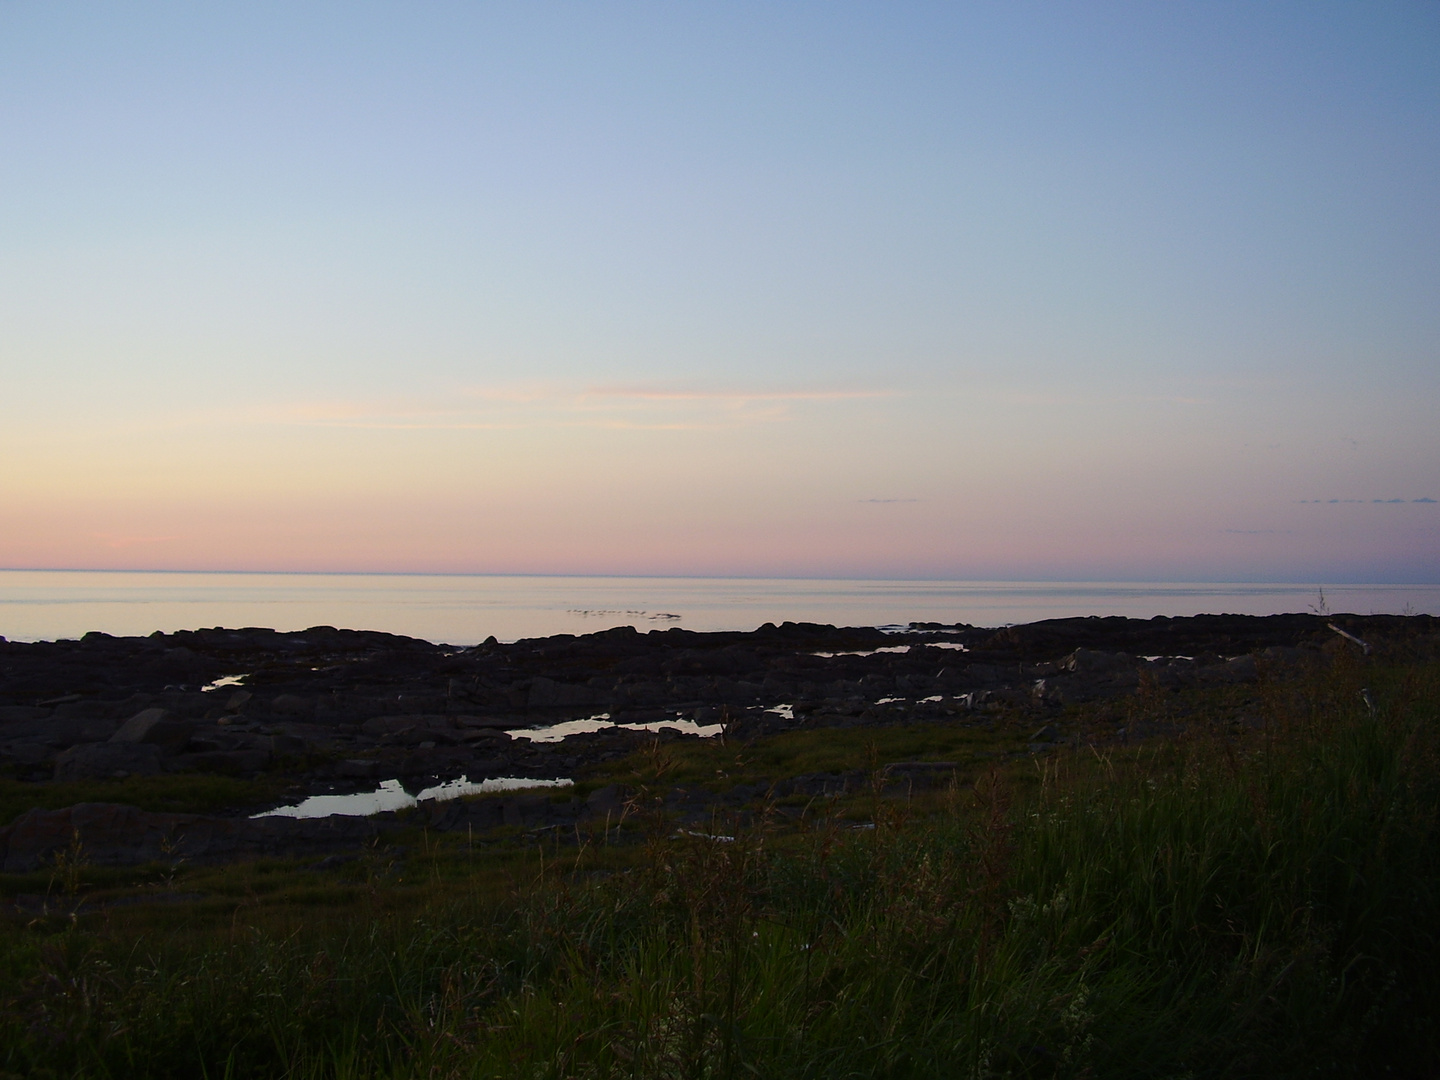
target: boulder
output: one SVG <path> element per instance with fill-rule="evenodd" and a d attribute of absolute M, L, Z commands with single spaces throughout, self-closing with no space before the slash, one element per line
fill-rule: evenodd
<path fill-rule="evenodd" d="M 281 732 L 268 737 L 268 746 L 264 747 L 274 753 L 279 754 L 294 755 L 304 753 L 308 745 L 307 741 L 303 738 L 295 735 Z"/>
<path fill-rule="evenodd" d="M 112 743 L 145 743 L 163 746 L 179 747 L 189 740 L 194 731 L 194 724 L 176 719 L 168 709 L 153 707 L 141 711 L 126 721 L 108 740 Z"/>
<path fill-rule="evenodd" d="M 1127 659 L 1121 655 L 1085 648 L 1078 648 L 1059 662 L 1064 670 L 1077 673 L 1096 674 L 1111 671 Z"/>
<path fill-rule="evenodd" d="M 81 743 L 106 741 L 111 738 L 119 726 L 115 721 L 102 718 L 60 718 L 58 716 L 46 726 L 46 737 L 58 747 L 67 747 Z"/>
<path fill-rule="evenodd" d="M 582 813 L 585 818 L 603 818 L 607 816 L 617 820 L 624 814 L 626 807 L 632 796 L 628 789 L 618 784 L 609 784 L 590 793 L 585 802 L 585 807 Z"/>
<path fill-rule="evenodd" d="M 160 747 L 145 743 L 108 742 L 95 744 L 81 744 L 64 751 L 56 758 L 54 778 L 58 781 L 122 778 L 129 775 L 154 775 L 161 771 Z"/>
<path fill-rule="evenodd" d="M 1224 668 L 1226 677 L 1230 680 L 1236 682 L 1254 681 L 1258 676 L 1258 668 L 1256 658 L 1252 655 L 1242 655 L 1227 660 Z"/>

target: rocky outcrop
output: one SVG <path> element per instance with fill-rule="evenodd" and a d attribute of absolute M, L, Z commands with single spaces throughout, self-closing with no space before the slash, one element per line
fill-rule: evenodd
<path fill-rule="evenodd" d="M 674 628 L 640 634 L 632 628 L 458 648 L 389 635 L 316 627 L 300 632 L 210 629 L 129 639 L 90 633 L 78 641 L 0 644 L 0 771 L 31 782 L 94 780 L 166 772 L 200 772 L 247 777 L 274 770 L 312 791 L 352 789 L 372 779 L 574 775 L 658 737 L 651 733 L 611 730 L 545 744 L 509 737 L 506 732 L 606 714 L 619 725 L 688 720 L 704 725 L 723 724 L 728 738 L 753 739 L 799 728 L 979 722 L 991 713 L 1018 710 L 1042 713 L 1101 698 L 1252 681 L 1296 665 L 1321 662 L 1328 650 L 1435 637 L 1440 621 L 1432 618 L 1287 615 L 1264 618 L 1209 616 L 1181 619 L 1062 619 L 1000 629 L 925 624 L 900 633 L 799 623 L 768 624 L 750 633 L 695 633 Z"/>
<path fill-rule="evenodd" d="M 54 779 L 62 781 L 109 779 L 122 779 L 134 775 L 142 776 L 156 774 L 162 771 L 160 748 L 151 744 L 130 742 L 118 743 L 109 742 L 74 746 L 60 754 L 55 760 Z"/>

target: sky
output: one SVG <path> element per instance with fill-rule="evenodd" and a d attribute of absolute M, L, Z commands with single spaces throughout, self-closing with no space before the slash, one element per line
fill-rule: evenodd
<path fill-rule="evenodd" d="M 43 3 L 0 3 L 0 567 L 1101 580 L 1438 582 L 1440 569 L 1440 3 L 1408 2 L 776 3 Z"/>

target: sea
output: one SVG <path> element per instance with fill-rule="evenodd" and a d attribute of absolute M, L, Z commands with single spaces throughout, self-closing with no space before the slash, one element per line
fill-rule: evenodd
<path fill-rule="evenodd" d="M 675 626 L 697 631 L 750 631 L 765 623 L 789 621 L 902 628 L 913 622 L 999 626 L 1059 617 L 1119 615 L 1142 618 L 1216 613 L 1261 615 L 1286 612 L 1440 614 L 1440 584 L 1059 582 L 1051 581 L 927 581 L 730 578 L 69 571 L 0 570 L 0 636 L 13 641 L 74 639 L 92 630 L 119 636 L 211 627 L 263 627 L 295 631 L 319 625 L 382 631 L 456 645 L 474 645 L 492 636 L 504 642 L 564 633 L 583 634 L 626 624 L 645 630 Z"/>

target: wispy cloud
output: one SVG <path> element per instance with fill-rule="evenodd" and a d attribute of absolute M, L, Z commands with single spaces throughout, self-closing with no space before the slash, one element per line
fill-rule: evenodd
<path fill-rule="evenodd" d="M 1436 504 L 1437 500 L 1429 497 L 1409 498 L 1391 498 L 1347 498 L 1305 499 L 1297 500 L 1301 504 L 1332 505 L 1342 505 L 1346 504 L 1367 505 L 1420 504 Z"/>

